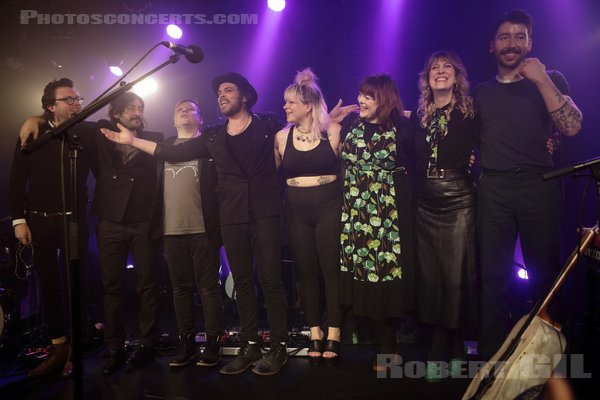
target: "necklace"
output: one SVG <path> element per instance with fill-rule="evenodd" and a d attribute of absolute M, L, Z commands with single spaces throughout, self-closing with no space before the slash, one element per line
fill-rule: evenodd
<path fill-rule="evenodd" d="M 248 127 L 250 124 L 252 120 L 252 117 L 250 116 L 249 115 L 248 119 L 242 128 L 243 129 L 237 130 L 234 133 L 233 129 L 230 129 L 230 126 L 228 122 L 227 126 L 227 132 L 232 135 L 236 135 L 241 133 L 245 131 Z"/>
<path fill-rule="evenodd" d="M 311 133 L 312 129 L 310 129 L 306 131 L 302 130 L 299 126 L 294 127 L 301 133 L 306 135 L 307 134 Z"/>
<path fill-rule="evenodd" d="M 307 131 L 302 130 L 299 126 L 295 126 L 295 128 L 300 134 L 295 135 L 296 139 L 302 142 L 312 143 L 314 139 L 312 133 L 312 129 L 307 130 Z"/>
<path fill-rule="evenodd" d="M 313 140 L 309 135 L 305 134 L 301 134 L 295 136 L 296 139 L 302 142 L 306 142 L 311 143 L 313 142 Z"/>

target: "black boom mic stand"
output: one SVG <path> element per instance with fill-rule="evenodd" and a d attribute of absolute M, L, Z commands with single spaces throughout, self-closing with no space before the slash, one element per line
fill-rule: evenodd
<path fill-rule="evenodd" d="M 60 125 L 45 132 L 45 134 L 22 149 L 26 153 L 30 153 L 42 147 L 55 138 L 63 137 L 70 143 L 70 173 L 72 209 L 68 226 L 68 237 L 65 246 L 69 255 L 68 266 L 68 282 L 71 324 L 71 357 L 73 364 L 74 385 L 73 389 L 74 399 L 83 399 L 83 385 L 82 352 L 81 340 L 82 334 L 81 326 L 80 283 L 81 270 L 79 250 L 79 226 L 78 221 L 76 176 L 79 146 L 77 134 L 72 139 L 66 134 L 67 130 L 73 127 L 98 111 L 120 95 L 131 89 L 134 85 L 168 65 L 176 63 L 181 57 L 177 54 L 172 54 L 168 60 L 135 80 L 128 83 L 122 82 L 120 87 L 109 93 L 95 100 L 80 112 Z"/>

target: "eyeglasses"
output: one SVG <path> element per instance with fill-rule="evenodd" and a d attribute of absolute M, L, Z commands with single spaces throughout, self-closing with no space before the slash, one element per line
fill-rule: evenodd
<path fill-rule="evenodd" d="M 79 96 L 75 97 L 70 96 L 62 98 L 56 99 L 54 100 L 56 101 L 65 101 L 68 105 L 72 105 L 76 103 L 78 104 L 82 104 L 84 99 L 85 98 L 83 98 Z"/>

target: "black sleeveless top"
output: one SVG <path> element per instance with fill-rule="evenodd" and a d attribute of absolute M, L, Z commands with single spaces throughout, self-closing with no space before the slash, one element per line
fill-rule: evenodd
<path fill-rule="evenodd" d="M 320 140 L 318 145 L 314 149 L 307 151 L 300 151 L 295 148 L 293 142 L 293 131 L 294 127 L 292 126 L 289 131 L 284 155 L 282 162 L 285 179 L 297 177 L 308 176 L 338 175 L 340 167 L 340 163 L 334 152 L 328 140 L 324 139 Z"/>

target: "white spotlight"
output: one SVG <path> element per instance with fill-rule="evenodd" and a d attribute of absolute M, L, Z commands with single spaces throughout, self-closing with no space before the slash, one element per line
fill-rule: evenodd
<path fill-rule="evenodd" d="M 116 76 L 121 76 L 123 75 L 123 71 L 122 70 L 119 66 L 111 65 L 109 68 L 111 73 Z"/>
<path fill-rule="evenodd" d="M 158 89 L 158 84 L 155 79 L 149 77 L 140 82 L 133 86 L 132 91 L 141 97 L 144 98 L 144 97 L 153 93 Z"/>
<path fill-rule="evenodd" d="M 280 12 L 285 8 L 286 4 L 285 0 L 268 0 L 268 7 L 272 10 L 276 12 Z"/>

